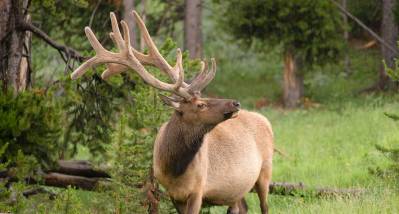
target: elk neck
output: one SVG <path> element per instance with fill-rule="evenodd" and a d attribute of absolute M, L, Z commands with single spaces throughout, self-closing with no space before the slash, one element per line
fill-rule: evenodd
<path fill-rule="evenodd" d="M 209 132 L 215 126 L 200 124 L 195 124 L 184 122 L 178 112 L 175 112 L 172 116 L 165 129 L 165 137 L 163 142 L 160 146 L 161 154 L 161 159 L 163 163 L 162 169 L 166 175 L 167 174 L 177 177 L 183 174 L 186 170 L 188 166 L 192 161 L 202 145 L 205 134 Z"/>

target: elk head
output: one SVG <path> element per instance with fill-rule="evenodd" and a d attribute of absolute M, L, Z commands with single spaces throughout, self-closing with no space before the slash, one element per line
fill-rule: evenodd
<path fill-rule="evenodd" d="M 174 98 L 163 96 L 161 94 L 161 98 L 164 103 L 174 108 L 177 114 L 183 122 L 191 124 L 196 124 L 215 125 L 225 120 L 235 117 L 237 112 L 239 111 L 240 103 L 234 100 L 226 99 L 205 98 L 195 97 L 189 100 L 182 99 L 178 100 Z"/>
<path fill-rule="evenodd" d="M 211 81 L 215 77 L 216 67 L 215 59 L 211 58 L 211 68 L 209 69 L 205 62 L 201 60 L 200 72 L 190 84 L 184 82 L 184 71 L 182 63 L 182 54 L 179 48 L 176 52 L 176 64 L 172 67 L 159 52 L 155 44 L 151 38 L 144 23 L 136 11 L 132 11 L 133 15 L 140 30 L 143 38 L 148 48 L 148 54 L 143 54 L 131 47 L 130 42 L 130 38 L 128 26 L 125 21 L 121 20 L 121 25 L 123 29 L 123 37 L 121 33 L 114 13 L 110 13 L 112 28 L 110 36 L 119 50 L 118 52 L 110 52 L 103 47 L 89 27 L 84 28 L 86 35 L 91 45 L 97 54 L 88 60 L 80 66 L 71 74 L 71 78 L 75 79 L 81 76 L 90 68 L 99 64 L 106 64 L 107 68 L 101 75 L 103 79 L 107 78 L 125 71 L 131 69 L 137 73 L 146 83 L 160 90 L 170 92 L 175 96 L 171 97 L 161 96 L 162 100 L 168 105 L 174 108 L 184 122 L 195 124 L 215 125 L 234 116 L 239 109 L 240 105 L 237 101 L 224 99 L 201 98 L 200 93 Z M 163 72 L 167 74 L 174 83 L 168 83 L 160 81 L 147 71 L 144 65 L 154 66 L 158 68 Z"/>

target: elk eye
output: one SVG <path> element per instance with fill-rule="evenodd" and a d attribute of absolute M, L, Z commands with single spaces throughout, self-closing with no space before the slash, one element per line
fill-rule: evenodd
<path fill-rule="evenodd" d="M 197 104 L 197 107 L 200 109 L 204 109 L 202 108 L 206 107 L 206 104 L 202 103 L 201 104 Z"/>

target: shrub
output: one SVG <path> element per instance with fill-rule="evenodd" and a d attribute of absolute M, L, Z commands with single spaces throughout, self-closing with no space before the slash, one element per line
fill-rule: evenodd
<path fill-rule="evenodd" d="M 11 93 L 6 93 L 0 94 L 0 146 L 5 149 L 5 155 L 0 159 L 2 164 L 9 162 L 11 166 L 16 164 L 16 157 L 21 153 L 35 158 L 40 165 L 46 168 L 57 158 L 57 153 L 59 146 L 59 141 L 61 130 L 59 120 L 61 113 L 57 105 L 52 101 L 51 94 L 36 89 L 31 92 L 24 92 L 15 96 Z"/>

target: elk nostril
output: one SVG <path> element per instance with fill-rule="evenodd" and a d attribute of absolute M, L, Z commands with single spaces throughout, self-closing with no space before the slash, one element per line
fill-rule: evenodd
<path fill-rule="evenodd" d="M 232 103 L 234 107 L 238 107 L 236 108 L 240 107 L 240 102 L 236 101 L 232 101 L 234 102 Z"/>

